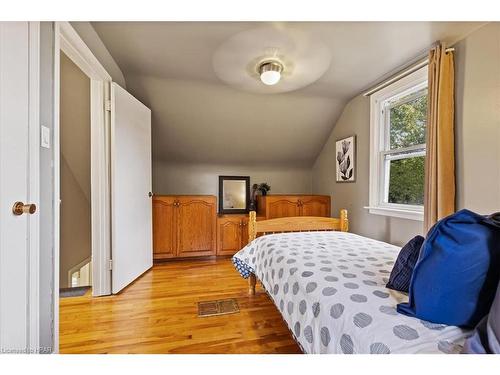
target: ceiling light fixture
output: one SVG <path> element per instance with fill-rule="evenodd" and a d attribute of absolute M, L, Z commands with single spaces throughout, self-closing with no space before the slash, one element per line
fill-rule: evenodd
<path fill-rule="evenodd" d="M 260 76 L 260 80 L 267 85 L 273 85 L 277 84 L 280 80 L 283 69 L 283 65 L 276 61 L 268 61 L 261 63 L 258 67 L 258 72 Z"/>

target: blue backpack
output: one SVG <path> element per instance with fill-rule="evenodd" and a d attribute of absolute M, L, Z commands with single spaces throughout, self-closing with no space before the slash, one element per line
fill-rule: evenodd
<path fill-rule="evenodd" d="M 397 311 L 403 314 L 436 323 L 466 327 L 473 327 L 489 312 L 500 277 L 500 223 L 497 215 L 483 216 L 464 209 L 441 220 L 430 230 L 423 245 L 410 282 L 408 303 L 402 303 L 397 306 Z"/>

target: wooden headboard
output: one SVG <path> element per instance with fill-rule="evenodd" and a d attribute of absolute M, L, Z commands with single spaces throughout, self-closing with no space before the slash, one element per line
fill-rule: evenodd
<path fill-rule="evenodd" d="M 258 234 L 282 233 L 287 232 L 322 231 L 341 231 L 348 232 L 349 223 L 346 209 L 341 209 L 339 218 L 315 217 L 308 216 L 296 217 L 288 217 L 257 221 L 255 211 L 251 211 L 249 215 L 249 221 L 248 225 L 249 235 L 249 241 L 254 240 Z M 249 295 L 255 295 L 256 277 L 254 274 L 250 274 L 248 279 L 249 291 Z"/>
<path fill-rule="evenodd" d="M 288 217 L 257 221 L 255 211 L 251 211 L 249 215 L 249 222 L 248 226 L 249 234 L 249 241 L 254 240 L 260 233 L 264 234 L 290 232 L 319 231 L 348 231 L 348 223 L 347 210 L 345 209 L 341 209 L 339 218 L 315 217 L 310 216 L 292 217 Z"/>

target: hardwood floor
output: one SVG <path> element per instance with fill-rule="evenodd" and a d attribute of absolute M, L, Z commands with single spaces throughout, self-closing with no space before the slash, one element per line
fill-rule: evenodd
<path fill-rule="evenodd" d="M 256 295 L 252 297 L 247 294 L 247 282 L 238 275 L 229 259 L 196 261 L 178 261 L 156 265 L 121 293 L 114 296 L 92 298 L 89 293 L 82 297 L 64 298 L 60 300 L 60 353 L 300 353 L 300 349 L 293 339 L 279 312 L 265 292 L 258 286 Z M 236 314 L 199 318 L 197 312 L 197 302 L 236 297 L 241 311 Z"/>

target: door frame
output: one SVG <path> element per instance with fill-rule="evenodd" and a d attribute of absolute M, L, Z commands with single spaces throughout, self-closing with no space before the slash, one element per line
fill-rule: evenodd
<path fill-rule="evenodd" d="M 93 269 L 92 277 L 93 281 L 92 290 L 93 296 L 111 295 L 111 272 L 110 268 L 111 250 L 111 227 L 110 164 L 110 114 L 108 104 L 110 100 L 110 85 L 113 79 L 94 55 L 69 22 L 54 22 L 54 145 L 53 149 L 54 167 L 54 200 L 54 339 L 54 351 L 58 353 L 59 345 L 59 301 L 60 219 L 60 71 L 60 51 L 64 52 L 89 78 L 91 83 L 91 208 L 92 255 Z"/>
<path fill-rule="evenodd" d="M 40 22 L 29 22 L 29 125 L 29 145 L 28 147 L 29 157 L 28 174 L 29 172 L 28 185 L 29 193 L 28 202 L 40 202 L 40 99 Z M 29 296 L 28 308 L 29 324 L 29 349 L 33 352 L 38 353 L 40 349 L 40 284 L 39 280 L 40 270 L 39 260 L 40 244 L 40 223 L 39 214 L 29 216 L 28 233 L 29 237 Z"/>

